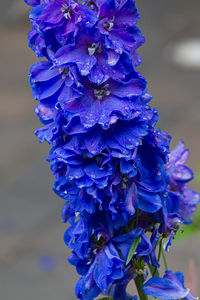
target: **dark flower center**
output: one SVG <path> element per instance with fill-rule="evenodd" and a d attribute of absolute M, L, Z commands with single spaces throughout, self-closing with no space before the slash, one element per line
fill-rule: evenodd
<path fill-rule="evenodd" d="M 73 13 L 68 5 L 63 5 L 63 7 L 61 9 L 62 13 L 63 11 L 64 16 L 67 20 L 71 19 L 72 13 Z"/>
<path fill-rule="evenodd" d="M 96 5 L 93 1 L 91 1 L 87 4 L 89 8 L 90 7 L 94 12 L 96 12 L 98 11 L 98 7 Z"/>
<path fill-rule="evenodd" d="M 111 93 L 109 89 L 109 85 L 107 83 L 105 86 L 101 87 L 96 87 L 94 90 L 94 94 L 95 96 L 98 100 L 102 100 L 105 96 L 109 96 Z"/>
<path fill-rule="evenodd" d="M 94 245 L 95 248 L 100 248 L 100 249 L 105 247 L 106 242 L 104 237 L 103 236 L 99 234 L 99 235 L 95 242 L 96 242 Z"/>
<path fill-rule="evenodd" d="M 111 31 L 113 29 L 114 25 L 114 19 L 110 20 L 109 20 L 103 24 L 104 29 L 108 31 Z"/>
<path fill-rule="evenodd" d="M 96 158 L 96 161 L 99 166 L 101 165 L 103 161 L 103 157 L 100 155 L 99 154 Z"/>
<path fill-rule="evenodd" d="M 91 43 L 93 44 L 89 45 L 88 50 L 88 52 L 90 56 L 94 55 L 96 53 L 100 53 L 101 52 L 101 48 L 99 43 Z"/>
<path fill-rule="evenodd" d="M 104 228 L 101 232 L 101 229 L 97 235 L 93 234 L 91 238 L 92 238 L 93 242 L 93 247 L 94 251 L 97 251 L 103 248 L 108 244 L 110 240 L 110 236 L 109 232 L 105 229 Z"/>
<path fill-rule="evenodd" d="M 62 79 L 64 79 L 68 76 L 69 76 L 70 69 L 67 67 L 63 67 L 65 68 L 61 68 L 60 67 L 59 72 L 62 73 Z"/>
<path fill-rule="evenodd" d="M 127 176 L 128 175 L 122 174 L 121 175 L 121 185 L 122 189 L 126 189 L 127 187 L 127 183 L 128 185 L 129 180 Z"/>

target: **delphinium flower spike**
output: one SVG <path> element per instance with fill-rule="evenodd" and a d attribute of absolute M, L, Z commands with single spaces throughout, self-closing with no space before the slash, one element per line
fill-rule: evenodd
<path fill-rule="evenodd" d="M 195 299 L 184 286 L 183 274 L 167 270 L 163 278 L 159 276 L 160 258 L 164 257 L 166 269 L 168 269 L 164 252 L 168 250 L 176 233 L 183 223 L 188 224 L 192 222 L 192 216 L 200 200 L 199 194 L 189 189 L 187 184 L 193 177 L 192 171 L 185 166 L 189 153 L 182 140 L 170 154 L 169 147 L 171 136 L 154 128 L 158 120 L 158 111 L 150 107 L 151 96 L 148 92 L 146 81 L 135 68 L 142 62 L 136 51 L 144 42 L 144 38 L 137 25 L 139 14 L 133 0 L 96 0 L 92 1 L 54 0 L 24 0 L 31 7 L 30 18 L 32 29 L 28 35 L 30 47 L 41 60 L 31 66 L 29 75 L 34 98 L 39 102 L 34 111 L 45 126 L 35 131 L 40 141 L 46 141 L 52 146 L 47 160 L 50 164 L 55 180 L 53 189 L 65 202 L 62 212 L 63 223 L 70 223 L 64 237 L 65 244 L 73 251 L 68 261 L 75 266 L 80 277 L 75 289 L 76 296 L 80 299 L 87 300 L 94 299 L 102 294 L 104 299 L 125 300 L 138 298 L 128 294 L 126 289 L 130 281 L 134 279 L 140 300 L 148 299 L 148 295 L 165 299 Z"/>

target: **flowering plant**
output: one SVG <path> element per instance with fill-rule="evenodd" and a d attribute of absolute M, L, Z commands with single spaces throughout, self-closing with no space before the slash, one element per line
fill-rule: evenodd
<path fill-rule="evenodd" d="M 182 140 L 170 153 L 169 146 L 171 138 L 168 134 L 154 128 L 159 118 L 156 110 L 148 106 L 152 96 L 148 93 L 146 81 L 135 68 L 142 62 L 136 51 L 144 42 L 144 38 L 137 25 L 139 14 L 133 0 L 88 0 L 84 1 L 62 0 L 24 0 L 27 4 L 33 7 L 30 13 L 32 28 L 28 36 L 30 46 L 41 61 L 33 64 L 30 70 L 30 82 L 33 92 L 33 97 L 39 102 L 35 110 L 44 126 L 35 132 L 41 142 L 46 141 L 52 146 L 48 158 L 55 180 L 53 190 L 66 201 L 62 211 L 63 222 L 70 224 L 64 236 L 65 243 L 73 251 L 68 261 L 75 266 L 80 277 L 75 289 L 76 296 L 80 299 L 90 300 L 103 293 L 104 299 L 125 300 L 138 298 L 128 294 L 126 289 L 130 281 L 134 279 L 140 300 L 146 300 L 150 296 L 163 299 L 196 299 L 184 285 L 183 273 L 174 273 L 168 269 L 165 253 L 171 245 L 177 231 L 181 230 L 181 224 L 190 224 L 197 205 L 200 201 L 200 195 L 188 187 L 187 183 L 193 179 L 193 173 L 185 164 L 190 153 Z M 160 277 L 159 272 L 161 255 L 166 269 L 164 276 Z"/>

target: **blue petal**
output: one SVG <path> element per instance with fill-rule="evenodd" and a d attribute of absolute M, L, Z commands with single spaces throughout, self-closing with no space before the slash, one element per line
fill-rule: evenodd
<path fill-rule="evenodd" d="M 162 206 L 161 200 L 160 196 L 156 193 L 152 193 L 145 191 L 141 189 L 138 189 L 138 207 L 142 210 L 146 212 L 154 213 L 159 210 Z"/>
<path fill-rule="evenodd" d="M 154 297 L 164 299 L 162 300 L 180 299 L 184 298 L 188 295 L 189 291 L 189 290 L 184 288 L 181 283 L 177 280 L 176 273 L 175 275 L 170 271 L 166 271 L 166 275 L 162 278 L 158 277 L 154 277 L 147 281 L 143 286 L 143 290 L 145 294 L 150 295 Z"/>
<path fill-rule="evenodd" d="M 183 165 L 178 165 L 180 166 L 177 166 L 174 173 L 173 174 L 173 178 L 177 181 L 183 182 L 185 183 L 192 180 L 193 178 L 193 173 L 191 169 Z"/>

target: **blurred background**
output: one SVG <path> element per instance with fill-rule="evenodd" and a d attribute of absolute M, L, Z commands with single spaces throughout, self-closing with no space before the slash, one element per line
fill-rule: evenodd
<path fill-rule="evenodd" d="M 67 263 L 68 251 L 63 242 L 63 236 L 66 226 L 62 224 L 60 214 L 63 203 L 51 190 L 53 179 L 48 165 L 45 161 L 48 151 L 48 145 L 41 145 L 33 133 L 40 124 L 33 111 L 35 103 L 32 98 L 27 75 L 29 67 L 36 59 L 27 44 L 27 34 L 29 30 L 28 15 L 29 10 L 21 0 L 0 0 L 0 98 L 1 102 L 0 121 L 1 144 L 0 149 L 0 198 L 1 202 L 0 217 L 0 300 L 33 300 L 38 299 L 47 300 L 74 300 L 74 288 L 77 278 L 74 268 Z M 141 13 L 140 26 L 147 40 L 146 44 L 140 49 L 140 53 L 143 58 L 143 64 L 140 69 L 149 82 L 149 89 L 153 96 L 152 106 L 157 107 L 160 115 L 159 127 L 173 136 L 172 147 L 176 144 L 180 138 L 184 139 L 187 147 L 191 148 L 191 157 L 188 164 L 196 172 L 193 187 L 200 192 L 200 43 L 200 0 L 137 0 L 136 3 Z M 190 264 L 190 274 L 195 265 L 198 281 L 200 277 L 200 216 L 196 215 L 194 225 L 185 230 L 185 238 L 180 235 L 168 256 L 170 269 L 182 271 L 187 275 Z"/>

